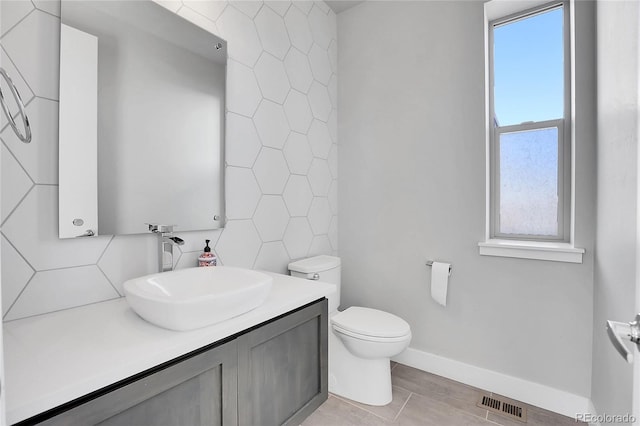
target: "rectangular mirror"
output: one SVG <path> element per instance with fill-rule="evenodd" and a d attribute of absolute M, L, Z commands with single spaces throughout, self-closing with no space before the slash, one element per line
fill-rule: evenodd
<path fill-rule="evenodd" d="M 59 181 L 59 234 L 61 238 L 95 235 L 135 234 L 148 232 L 147 223 L 175 225 L 177 231 L 216 229 L 224 223 L 224 198 L 223 194 L 226 66 L 227 52 L 225 41 L 150 1 L 62 1 L 61 10 Z"/>

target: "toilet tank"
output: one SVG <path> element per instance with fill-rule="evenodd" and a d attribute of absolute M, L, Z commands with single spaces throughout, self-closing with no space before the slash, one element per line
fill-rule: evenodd
<path fill-rule="evenodd" d="M 324 255 L 321 255 L 303 259 L 290 263 L 288 266 L 291 276 L 311 280 L 315 280 L 336 285 L 336 294 L 332 297 L 328 297 L 329 301 L 329 313 L 337 311 L 340 301 L 341 279 L 341 261 L 339 257 Z"/>

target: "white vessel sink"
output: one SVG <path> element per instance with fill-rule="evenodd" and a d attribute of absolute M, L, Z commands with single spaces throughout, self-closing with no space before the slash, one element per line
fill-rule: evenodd
<path fill-rule="evenodd" d="M 272 285 L 273 278 L 266 274 L 246 269 L 224 266 L 191 268 L 149 275 L 129 280 L 124 283 L 124 289 L 127 301 L 135 312 L 150 323 L 168 329 L 182 331 L 199 328 L 217 323 L 245 313 L 261 305 L 268 295 Z"/>

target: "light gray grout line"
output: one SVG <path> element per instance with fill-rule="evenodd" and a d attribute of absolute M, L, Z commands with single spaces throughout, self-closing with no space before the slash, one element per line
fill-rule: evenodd
<path fill-rule="evenodd" d="M 7 310 L 6 314 L 3 315 L 3 322 L 5 318 L 6 318 L 13 308 L 33 279 L 35 277 L 36 273 L 34 271 L 16 297 Z"/>
<path fill-rule="evenodd" d="M 115 237 L 115 235 L 111 235 L 109 240 L 105 246 L 105 247 L 99 256 L 95 263 L 97 266 L 102 259 L 102 258 L 106 252 L 110 245 L 113 241 Z"/>
<path fill-rule="evenodd" d="M 172 257 L 172 261 L 173 265 L 172 266 L 174 270 L 175 270 L 181 259 L 184 253 L 183 254 L 181 250 L 178 250 L 180 253 L 175 261 L 174 260 Z"/>
<path fill-rule="evenodd" d="M 336 394 L 332 395 L 339 400 L 352 406 L 359 410 L 373 415 L 384 420 L 389 420 L 387 419 L 369 411 L 366 409 L 360 406 L 356 405 L 355 401 L 349 400 L 348 398 L 340 396 Z"/>
<path fill-rule="evenodd" d="M 4 322 L 10 322 L 28 318 L 43 316 L 51 313 L 58 312 L 66 311 L 78 308 L 97 304 L 115 300 L 122 299 L 122 297 L 115 297 L 106 299 L 74 306 L 41 313 L 13 319 Z"/>
<path fill-rule="evenodd" d="M 6 313 L 3 316 L 3 320 L 5 316 L 6 317 L 22 294 L 25 290 L 26 288 L 36 275 L 36 271 L 32 269 L 31 274 L 20 291 L 16 296 L 15 298 L 8 308 Z"/>
<path fill-rule="evenodd" d="M 33 102 L 34 102 L 37 96 L 34 93 L 34 96 L 25 103 L 24 104 L 25 109 Z M 16 118 L 19 113 L 19 111 L 16 112 Z"/>
<path fill-rule="evenodd" d="M 264 2 L 263 1 L 260 8 L 256 14 L 251 18 L 251 23 L 254 29 L 259 41 L 263 53 L 267 52 L 264 46 L 263 41 L 258 30 L 255 20 L 255 18 L 260 12 L 264 6 Z M 254 68 L 262 54 L 261 54 L 251 67 Z M 246 14 L 237 8 L 236 8 L 240 13 L 246 16 L 248 16 Z M 235 8 L 234 5 L 230 4 L 231 6 Z"/>
<path fill-rule="evenodd" d="M 238 115 L 242 117 L 247 118 L 252 120 L 255 115 L 255 110 L 254 113 L 251 115 L 245 115 L 241 113 L 233 111 L 228 111 L 228 113 Z M 257 108 L 256 106 L 256 110 L 257 112 Z M 259 104 L 258 105 L 259 107 Z M 255 128 L 255 125 L 254 126 Z"/>
<path fill-rule="evenodd" d="M 251 19 L 254 26 L 255 28 L 255 22 L 254 20 L 256 16 L 257 16 L 264 6 L 264 2 L 261 3 L 261 5 L 254 15 L 253 17 L 249 16 L 248 14 L 236 7 L 231 1 L 232 1 L 236 2 L 241 1 L 247 1 L 245 0 L 233 0 L 229 1 L 227 1 L 227 4 L 223 10 L 223 13 L 227 7 L 231 6 L 243 15 Z M 257 26 L 256 28 L 256 34 L 257 32 Z M 222 14 L 221 12 L 220 17 Z"/>
<path fill-rule="evenodd" d="M 253 227 L 261 242 L 263 243 L 262 241 L 262 237 L 261 237 L 255 224 L 253 221 L 253 219 L 250 219 L 251 224 Z M 257 259 L 259 252 L 259 251 L 262 247 L 262 243 L 260 247 L 261 248 L 256 253 L 251 264 L 252 265 L 254 265 L 257 260 Z"/>
<path fill-rule="evenodd" d="M 34 179 L 33 179 L 25 168 L 20 161 L 12 151 L 4 140 L 4 139 L 0 138 L 0 140 L 5 147 L 11 155 L 15 160 L 16 162 L 31 181 L 33 185 L 37 184 Z"/>
<path fill-rule="evenodd" d="M 284 15 L 281 15 L 274 9 L 267 4 L 263 2 L 263 5 L 268 7 L 277 14 L 280 18 L 284 20 L 284 16 L 285 16 L 292 5 L 292 2 L 290 1 L 288 6 L 284 13 Z M 285 27 L 286 29 L 286 24 Z"/>
<path fill-rule="evenodd" d="M 11 246 L 25 262 L 32 270 L 34 273 L 38 272 L 37 270 L 25 257 L 17 248 L 4 232 L 3 230 L 0 230 L 0 233 Z"/>
<path fill-rule="evenodd" d="M 9 213 L 5 219 L 0 225 L 0 228 L 4 226 L 8 220 L 14 213 L 23 202 L 24 200 L 29 194 L 37 185 L 36 184 L 32 184 L 32 185 L 26 192 L 22 197 L 16 204 L 12 210 Z"/>
<path fill-rule="evenodd" d="M 283 234 L 283 238 L 281 241 L 284 248 L 285 252 L 290 260 L 291 262 L 293 259 L 284 241 L 284 236 Z M 291 216 L 285 228 L 285 233 L 286 235 L 286 230 L 288 227 L 291 221 L 292 217 Z"/>
<path fill-rule="evenodd" d="M 34 95 L 33 99 L 37 98 L 40 99 L 49 101 L 58 103 L 60 102 L 59 99 L 55 99 L 42 96 L 38 95 L 37 96 L 34 92 Z M 31 100 L 27 103 L 31 103 L 32 100 Z M 28 104 L 25 105 L 25 106 L 26 107 Z"/>
<path fill-rule="evenodd" d="M 306 11 L 302 10 L 300 6 L 297 5 L 301 2 L 308 1 L 310 0 L 295 0 L 297 1 L 292 1 L 292 5 L 296 7 L 307 19 L 308 17 L 308 13 L 310 12 L 304 12 Z M 309 11 L 311 10 L 310 8 Z"/>
<path fill-rule="evenodd" d="M 278 58 L 283 64 L 284 66 L 284 61 L 291 50 L 293 48 L 294 48 L 286 23 L 284 20 L 284 16 L 280 16 L 277 12 L 275 13 L 282 19 L 286 34 L 289 42 L 289 46 L 282 59 Z M 290 87 L 292 87 L 290 79 L 287 73 L 286 72 L 286 66 L 285 68 L 285 74 L 286 74 L 290 84 Z"/>
<path fill-rule="evenodd" d="M 0 47 L 4 52 L 4 53 L 13 66 L 16 70 L 18 74 L 27 87 L 31 93 L 32 98 L 34 95 L 35 97 L 35 93 L 28 82 L 24 77 L 19 69 L 7 51 L 4 45 L 2 45 L 0 41 Z"/>
<path fill-rule="evenodd" d="M 181 2 L 181 5 L 178 10 L 174 12 L 176 15 L 183 9 L 187 9 L 200 16 L 210 22 L 214 24 L 218 30 L 219 32 L 220 30 L 217 25 L 216 20 L 213 20 L 201 13 L 187 5 Z M 211 33 L 215 36 L 219 38 L 222 38 L 219 34 L 215 34 Z M 224 11 L 225 9 L 226 11 L 226 5 L 220 15 L 221 16 Z M 204 30 L 207 31 L 209 30 Z"/>
<path fill-rule="evenodd" d="M 38 185 L 37 184 L 33 178 L 25 168 L 22 164 L 20 160 L 18 158 L 13 152 L 10 147 L 4 140 L 5 139 L 1 139 L 3 144 L 7 150 L 15 160 L 24 172 L 34 185 Z M 8 125 L 3 128 L 3 131 Z"/>
<path fill-rule="evenodd" d="M 228 164 L 224 167 L 235 168 L 247 169 L 252 170 L 253 168 L 253 166 L 249 167 L 245 166 L 229 165 Z M 259 153 L 261 151 L 260 149 Z M 257 156 L 256 157 L 257 159 Z"/>
<path fill-rule="evenodd" d="M 0 38 L 0 40 L 3 39 L 8 35 L 19 25 L 23 22 L 26 18 L 37 10 L 34 5 L 34 8 L 32 9 L 22 18 L 15 24 L 6 31 Z"/>
<path fill-rule="evenodd" d="M 35 10 L 36 10 L 43 13 L 53 17 L 57 19 L 57 20 L 61 20 L 61 17 L 54 14 L 50 12 L 39 8 L 34 4 Z"/>
<path fill-rule="evenodd" d="M 96 263 L 92 263 L 90 264 L 85 264 L 70 266 L 59 267 L 55 268 L 41 269 L 36 270 L 36 272 L 44 272 L 57 271 L 70 269 L 81 268 L 85 267 L 96 266 Z"/>
<path fill-rule="evenodd" d="M 411 398 L 414 394 L 415 393 L 411 392 L 410 393 L 405 402 L 392 421 L 395 422 L 399 417 L 406 406 Z"/>
<path fill-rule="evenodd" d="M 122 293 L 121 295 L 120 293 L 114 284 L 109 278 L 107 275 L 97 263 L 95 265 L 105 278 L 107 281 L 118 295 L 121 297 L 123 297 Z"/>
<path fill-rule="evenodd" d="M 342 401 L 351 405 L 360 410 L 373 415 L 377 417 L 386 421 L 389 421 L 389 419 L 358 405 L 356 405 L 354 401 L 348 399 L 337 395 L 333 395 L 338 399 L 342 400 Z M 400 413 L 404 408 L 413 394 L 411 391 L 409 395 L 399 411 L 391 421 L 395 421 L 398 417 Z"/>
<path fill-rule="evenodd" d="M 262 242 L 262 238 L 260 235 L 261 240 L 261 244 L 253 263 L 252 264 L 251 268 L 254 269 L 261 252 L 263 248 L 266 243 L 263 240 Z"/>
<path fill-rule="evenodd" d="M 217 22 L 227 9 L 228 8 L 231 6 L 233 6 L 228 2 L 230 1 L 225 1 L 225 4 L 220 13 L 213 22 L 218 26 Z M 185 7 L 190 7 L 184 3 L 184 0 L 181 0 L 181 1 Z"/>
<path fill-rule="evenodd" d="M 262 93 L 262 89 L 261 89 L 259 84 L 257 84 L 262 97 L 255 110 L 252 116 L 250 117 L 254 125 L 254 127 L 262 148 L 264 148 L 266 146 L 262 139 L 262 137 L 259 132 L 254 120 L 257 113 L 260 109 L 261 105 L 267 100 Z M 259 155 L 262 150 L 257 154 Z M 254 76 L 255 78 L 255 74 L 254 72 Z M 256 77 L 256 81 L 257 83 L 257 79 Z"/>

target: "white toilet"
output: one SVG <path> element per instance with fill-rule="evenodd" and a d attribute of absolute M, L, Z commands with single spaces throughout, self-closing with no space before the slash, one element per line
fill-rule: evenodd
<path fill-rule="evenodd" d="M 351 307 L 339 313 L 341 277 L 341 265 L 340 258 L 331 256 L 322 255 L 289 263 L 289 270 L 292 276 L 335 284 L 337 288 L 336 296 L 329 296 L 329 392 L 366 404 L 379 406 L 389 404 L 392 399 L 392 392 L 390 368 L 390 357 L 397 355 L 408 347 L 412 336 L 409 324 L 395 315 L 379 310 L 361 307 Z"/>

